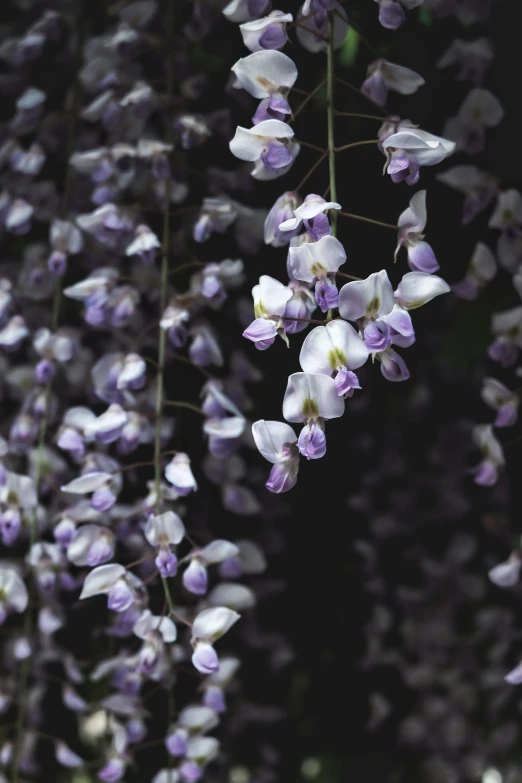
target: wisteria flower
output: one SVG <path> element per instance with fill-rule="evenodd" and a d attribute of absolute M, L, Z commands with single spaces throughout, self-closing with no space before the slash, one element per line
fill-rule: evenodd
<path fill-rule="evenodd" d="M 422 190 L 415 194 L 410 201 L 410 206 L 400 216 L 398 222 L 399 229 L 396 255 L 401 246 L 406 247 L 408 255 L 408 263 L 412 270 L 430 274 L 438 270 L 439 266 L 431 246 L 422 239 L 427 220 L 426 201 L 426 191 Z"/>
<path fill-rule="evenodd" d="M 299 151 L 299 145 L 291 141 L 294 135 L 293 129 L 285 123 L 278 120 L 271 119 L 260 122 L 251 129 L 238 127 L 234 137 L 229 144 L 231 152 L 239 159 L 258 163 L 254 169 L 253 174 L 254 178 L 264 178 L 263 169 L 272 173 L 268 176 L 278 176 L 286 172 L 293 162 Z"/>
<path fill-rule="evenodd" d="M 292 296 L 292 290 L 270 276 L 262 275 L 259 284 L 252 289 L 255 319 L 243 333 L 243 336 L 252 341 L 259 350 L 265 350 L 272 345 L 277 335 L 285 337 L 282 319 L 288 302 Z"/>
<path fill-rule="evenodd" d="M 434 298 L 450 291 L 450 287 L 442 278 L 421 272 L 410 272 L 404 275 L 394 294 L 396 303 L 406 310 L 410 310 L 415 309 L 426 304 Z"/>
<path fill-rule="evenodd" d="M 338 294 L 337 287 L 333 279 L 340 266 L 346 262 L 346 254 L 343 246 L 334 236 L 326 235 L 316 242 L 309 242 L 289 248 L 288 265 L 291 274 L 295 279 L 315 285 L 315 294 L 317 303 L 323 312 L 338 305 Z"/>
<path fill-rule="evenodd" d="M 461 298 L 469 300 L 476 299 L 481 289 L 485 287 L 495 276 L 497 272 L 497 264 L 494 255 L 488 246 L 479 241 L 476 245 L 464 278 L 459 282 L 452 285 L 451 287 L 454 293 Z"/>
<path fill-rule="evenodd" d="M 219 661 L 213 645 L 221 637 L 241 618 L 237 612 L 224 607 L 216 607 L 204 610 L 197 615 L 193 623 L 191 641 L 194 651 L 192 657 L 192 661 L 196 669 L 205 675 L 219 670 Z"/>
<path fill-rule="evenodd" d="M 270 492 L 279 493 L 288 491 L 296 484 L 299 465 L 299 453 L 297 447 L 297 437 L 292 429 L 288 424 L 281 422 L 259 420 L 252 425 L 252 433 L 256 446 L 263 457 L 273 465 L 269 478 L 265 485 Z"/>
<path fill-rule="evenodd" d="M 264 242 L 275 247 L 281 247 L 289 243 L 292 238 L 299 232 L 299 224 L 292 230 L 286 229 L 281 229 L 281 226 L 288 222 L 295 215 L 295 211 L 302 203 L 301 197 L 296 192 L 286 192 L 279 197 L 269 212 L 265 220 L 264 229 Z"/>
<path fill-rule="evenodd" d="M 310 194 L 305 197 L 303 204 L 293 210 L 294 217 L 280 223 L 278 227 L 279 232 L 293 232 L 298 230 L 303 222 L 305 228 L 313 240 L 319 240 L 323 236 L 331 234 L 331 229 L 326 212 L 331 209 L 341 209 L 341 205 L 336 202 L 328 202 L 316 194 Z"/>
<path fill-rule="evenodd" d="M 473 440 L 482 452 L 483 458 L 479 465 L 475 467 L 473 471 L 475 483 L 484 486 L 492 486 L 497 482 L 499 472 L 503 467 L 505 463 L 504 454 L 501 444 L 495 436 L 491 425 L 478 425 L 473 428 Z"/>
<path fill-rule="evenodd" d="M 442 138 L 416 128 L 405 128 L 396 133 L 392 133 L 382 143 L 387 159 L 386 169 L 394 182 L 406 181 L 407 184 L 412 185 L 418 182 L 420 174 L 419 170 L 421 166 L 431 166 L 439 163 L 454 152 L 456 146 L 455 142 Z"/>
<path fill-rule="evenodd" d="M 410 95 L 416 92 L 425 82 L 422 76 L 409 68 L 395 64 L 383 59 L 378 59 L 370 64 L 367 70 L 367 77 L 360 89 L 380 106 L 384 106 L 388 97 L 389 90 L 405 95 Z"/>
<path fill-rule="evenodd" d="M 504 111 L 499 101 L 490 91 L 476 87 L 469 92 L 457 115 L 448 120 L 445 127 L 445 133 L 457 143 L 457 149 L 461 149 L 469 154 L 476 154 L 484 149 L 485 143 L 485 129 L 498 126 L 504 117 Z"/>
<path fill-rule="evenodd" d="M 15 569 L 11 567 L 6 567 L 2 565 L 0 568 L 0 626 L 4 622 L 8 614 L 12 612 L 22 613 L 26 610 L 28 603 L 28 592 L 24 582 Z"/>
<path fill-rule="evenodd" d="M 285 95 L 293 86 L 297 78 L 297 69 L 294 62 L 286 55 L 278 51 L 258 51 L 245 58 L 240 59 L 231 69 L 241 87 L 246 90 L 255 98 L 261 99 L 269 97 L 275 93 Z"/>
<path fill-rule="evenodd" d="M 288 40 L 288 36 L 286 32 L 286 26 L 293 21 L 293 15 L 275 10 L 268 15 L 259 19 L 244 23 L 240 25 L 240 31 L 245 45 L 251 52 L 255 52 L 263 50 L 278 50 L 282 49 Z"/>
<path fill-rule="evenodd" d="M 483 401 L 490 407 L 497 411 L 494 426 L 499 428 L 512 426 L 516 423 L 518 416 L 518 409 L 520 402 L 519 396 L 515 393 L 510 391 L 506 386 L 499 381 L 493 378 L 488 377 L 483 379 L 481 394 Z"/>
<path fill-rule="evenodd" d="M 305 373 L 320 373 L 334 378 L 335 386 L 339 396 L 352 396 L 355 389 L 361 389 L 357 376 L 353 371 L 359 368 L 368 360 L 369 350 L 362 339 L 352 326 L 344 321 L 338 319 L 332 321 L 325 326 L 319 326 L 313 329 L 307 336 L 303 344 L 299 359 L 301 367 Z"/>
<path fill-rule="evenodd" d="M 373 273 L 364 280 L 350 282 L 344 285 L 339 294 L 339 314 L 346 320 L 356 321 L 362 318 L 369 320 L 375 320 L 391 312 L 394 305 L 394 297 L 393 290 L 386 271 L 382 270 L 377 273 Z"/>
<path fill-rule="evenodd" d="M 342 416 L 344 412 L 344 398 L 339 396 L 335 381 L 324 374 L 300 372 L 290 375 L 283 402 L 283 417 L 290 422 L 301 422 L 305 423 L 298 440 L 298 447 L 301 454 L 309 459 L 315 459 L 324 456 L 326 449 L 326 438 L 324 434 L 324 421 Z"/>

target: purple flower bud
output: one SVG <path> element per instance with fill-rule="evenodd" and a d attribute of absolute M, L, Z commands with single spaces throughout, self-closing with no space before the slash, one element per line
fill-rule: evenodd
<path fill-rule="evenodd" d="M 297 471 L 293 463 L 279 463 L 273 465 L 268 479 L 264 486 L 271 492 L 279 494 L 288 491 L 294 487 L 297 481 Z"/>
<path fill-rule="evenodd" d="M 177 572 L 177 564 L 178 562 L 176 557 L 169 549 L 162 548 L 155 559 L 155 564 L 162 577 L 166 578 L 175 576 Z"/>
<path fill-rule="evenodd" d="M 2 543 L 6 546 L 11 546 L 17 539 L 19 535 L 21 527 L 21 518 L 18 510 L 14 508 L 8 508 L 0 515 L 0 531 L 2 539 Z"/>
<path fill-rule="evenodd" d="M 288 40 L 286 29 L 281 25 L 271 25 L 265 29 L 265 30 L 259 38 L 259 44 L 262 49 L 271 50 L 279 50 L 283 48 Z"/>
<path fill-rule="evenodd" d="M 256 125 L 266 120 L 275 119 L 285 122 L 287 114 L 291 114 L 291 109 L 286 99 L 281 95 L 274 94 L 269 97 L 262 100 L 259 105 L 252 119 L 253 124 Z M 279 145 L 279 142 L 273 142 Z"/>
<path fill-rule="evenodd" d="M 219 670 L 219 662 L 217 654 L 212 646 L 205 642 L 197 642 L 192 658 L 192 662 L 197 670 L 204 674 L 210 674 Z"/>
<path fill-rule="evenodd" d="M 384 351 L 390 344 L 390 330 L 388 324 L 384 321 L 370 321 L 364 329 L 364 341 L 370 352 L 374 353 Z"/>
<path fill-rule="evenodd" d="M 308 459 L 315 459 L 322 458 L 326 452 L 326 439 L 325 434 L 321 428 L 314 422 L 304 426 L 299 436 L 298 443 L 299 452 Z"/>
<path fill-rule="evenodd" d="M 67 270 L 67 259 L 66 255 L 62 252 L 56 250 L 51 253 L 48 259 L 47 264 L 50 273 L 56 276 L 63 276 Z"/>
<path fill-rule="evenodd" d="M 243 331 L 243 337 L 252 341 L 258 350 L 266 350 L 274 343 L 277 332 L 273 321 L 262 318 L 257 318 Z"/>
<path fill-rule="evenodd" d="M 187 749 L 187 745 L 188 735 L 186 730 L 182 729 L 177 729 L 166 736 L 165 743 L 167 750 L 172 756 L 177 757 L 185 756 Z"/>
<path fill-rule="evenodd" d="M 36 365 L 35 370 L 35 378 L 38 383 L 43 384 L 47 384 L 51 382 L 54 377 L 55 373 L 55 367 L 53 362 L 45 359 L 43 359 Z"/>
<path fill-rule="evenodd" d="M 132 590 L 123 579 L 119 579 L 112 587 L 108 594 L 108 608 L 116 612 L 123 612 L 131 606 L 134 600 L 134 594 Z"/>
<path fill-rule="evenodd" d="M 183 762 L 179 768 L 179 772 L 181 780 L 185 783 L 197 783 L 197 781 L 201 779 L 202 775 L 202 769 L 194 762 L 188 760 Z"/>
<path fill-rule="evenodd" d="M 127 734 L 128 740 L 131 743 L 138 743 L 142 741 L 145 737 L 147 733 L 147 729 L 143 720 L 139 718 L 133 718 L 128 721 L 125 726 Z"/>
<path fill-rule="evenodd" d="M 336 308 L 338 305 L 339 297 L 338 290 L 335 284 L 329 278 L 324 278 L 317 281 L 315 285 L 315 299 L 322 312 L 326 312 L 330 309 Z"/>
<path fill-rule="evenodd" d="M 122 779 L 125 771 L 125 764 L 121 759 L 112 757 L 98 773 L 97 778 L 108 783 L 116 783 Z"/>
<path fill-rule="evenodd" d="M 488 356 L 494 361 L 500 363 L 502 367 L 506 368 L 511 366 L 516 362 L 518 355 L 518 349 L 512 341 L 504 337 L 499 337 L 488 347 Z"/>
<path fill-rule="evenodd" d="M 475 483 L 482 486 L 492 486 L 497 483 L 498 475 L 498 470 L 496 465 L 488 459 L 484 459 L 473 471 L 474 479 Z"/>
<path fill-rule="evenodd" d="M 94 567 L 106 562 L 113 556 L 114 550 L 114 546 L 113 541 L 106 536 L 102 535 L 95 539 L 89 548 L 86 558 L 86 564 L 91 567 Z"/>
<path fill-rule="evenodd" d="M 345 367 L 340 367 L 334 380 L 338 395 L 352 397 L 355 390 L 361 389 L 357 375 L 352 371 L 349 370 Z"/>
<path fill-rule="evenodd" d="M 500 428 L 512 426 L 517 422 L 518 416 L 518 409 L 517 404 L 509 403 L 500 407 L 495 418 L 494 426 Z"/>
<path fill-rule="evenodd" d="M 190 592 L 196 595 L 203 595 L 206 593 L 208 584 L 208 576 L 205 566 L 197 558 L 193 558 L 184 572 L 182 580 L 184 587 Z"/>
<path fill-rule="evenodd" d="M 238 559 L 234 557 L 228 558 L 222 562 L 219 568 L 219 573 L 222 578 L 226 580 L 236 579 L 240 577 L 242 573 L 242 569 L 240 563 Z"/>
<path fill-rule="evenodd" d="M 409 379 L 410 374 L 406 364 L 400 355 L 394 351 L 389 349 L 388 350 L 379 354 L 379 357 L 381 361 L 381 374 L 388 380 L 394 382 L 400 382 Z"/>
<path fill-rule="evenodd" d="M 380 106 L 384 106 L 388 97 L 388 88 L 382 73 L 378 70 L 377 70 L 364 81 L 361 87 L 361 91 L 366 95 L 370 97 L 374 102 Z"/>
<path fill-rule="evenodd" d="M 116 502 L 116 497 L 108 487 L 101 487 L 94 492 L 91 498 L 91 505 L 96 511 L 103 512 L 110 510 Z"/>
<path fill-rule="evenodd" d="M 292 161 L 292 157 L 286 145 L 276 140 L 272 140 L 266 149 L 261 153 L 260 158 L 266 169 L 275 170 L 288 166 Z"/>
<path fill-rule="evenodd" d="M 203 704 L 212 709 L 217 713 L 224 713 L 226 710 L 226 704 L 223 690 L 217 686 L 211 686 L 205 689 L 203 699 Z"/>
<path fill-rule="evenodd" d="M 401 5 L 393 0 L 380 0 L 379 5 L 379 21 L 381 25 L 387 29 L 396 30 L 405 22 L 405 14 Z"/>
<path fill-rule="evenodd" d="M 322 212 L 313 218 L 304 220 L 303 223 L 309 235 L 317 242 L 322 236 L 331 235 L 331 227 L 327 215 Z"/>

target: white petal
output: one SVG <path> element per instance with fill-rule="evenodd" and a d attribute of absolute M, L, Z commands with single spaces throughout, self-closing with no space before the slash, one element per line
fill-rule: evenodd
<path fill-rule="evenodd" d="M 410 95 L 416 92 L 418 88 L 425 84 L 424 78 L 411 69 L 387 61 L 383 61 L 381 68 L 383 76 L 389 89 L 404 95 Z"/>
<path fill-rule="evenodd" d="M 108 564 L 97 567 L 90 572 L 85 579 L 82 591 L 80 595 L 80 599 L 88 598 L 95 595 L 108 593 L 115 583 L 119 579 L 125 576 L 126 570 L 122 565 L 116 564 Z"/>
<path fill-rule="evenodd" d="M 238 127 L 234 137 L 229 144 L 231 152 L 238 158 L 242 160 L 254 162 L 260 158 L 261 154 L 272 139 L 291 139 L 294 135 L 294 131 L 288 124 L 278 120 L 266 120 L 249 129 Z"/>
<path fill-rule="evenodd" d="M 497 266 L 494 254 L 487 245 L 479 241 L 475 247 L 470 264 L 471 271 L 478 277 L 481 282 L 488 282 L 494 278 L 497 270 Z"/>
<path fill-rule="evenodd" d="M 262 50 L 254 53 L 245 58 L 240 59 L 231 69 L 235 75 L 240 85 L 255 98 L 262 99 L 268 97 L 275 92 L 279 92 L 283 88 L 288 89 L 293 86 L 297 78 L 297 69 L 294 62 L 284 53 L 273 50 Z"/>
<path fill-rule="evenodd" d="M 338 396 L 334 380 L 326 375 L 300 372 L 290 375 L 283 403 L 283 415 L 286 420 L 292 422 L 300 422 L 321 417 L 327 419 L 337 418 L 344 414 L 344 399 Z"/>
<path fill-rule="evenodd" d="M 252 425 L 252 433 L 256 446 L 263 457 L 270 462 L 274 464 L 282 461 L 283 457 L 282 448 L 287 443 L 292 443 L 296 441 L 297 437 L 293 429 L 287 424 L 283 422 L 259 420 Z"/>
<path fill-rule="evenodd" d="M 382 269 L 380 272 L 371 274 L 366 280 L 349 282 L 342 288 L 339 294 L 339 312 L 344 319 L 355 321 L 362 317 L 377 318 L 390 313 L 394 305 L 393 290 L 386 271 Z"/>
<path fill-rule="evenodd" d="M 192 705 L 183 709 L 180 713 L 177 722 L 181 726 L 191 732 L 199 732 L 208 731 L 215 727 L 218 722 L 218 718 L 215 712 L 212 708 L 201 705 Z"/>
<path fill-rule="evenodd" d="M 397 303 L 404 308 L 408 310 L 414 309 L 423 305 L 440 295 L 451 291 L 449 286 L 442 278 L 420 272 L 411 272 L 404 275 L 395 293 L 395 298 Z"/>
<path fill-rule="evenodd" d="M 211 643 L 218 639 L 230 629 L 235 622 L 240 619 L 240 614 L 225 607 L 217 607 L 204 610 L 197 615 L 193 623 L 192 630 L 192 640 L 200 639 L 209 641 Z"/>
<path fill-rule="evenodd" d="M 61 491 L 67 492 L 73 494 L 85 494 L 93 492 L 108 483 L 112 478 L 112 474 L 98 471 L 95 471 L 78 477 L 67 484 L 61 487 Z"/>
<path fill-rule="evenodd" d="M 323 278 L 328 273 L 336 272 L 346 260 L 346 253 L 341 243 L 334 237 L 330 235 L 325 235 L 317 242 L 310 242 L 302 245 L 289 248 L 288 265 L 293 277 L 298 280 L 311 283 L 315 280 Z"/>
<path fill-rule="evenodd" d="M 284 314 L 287 303 L 292 297 L 292 290 L 279 281 L 267 275 L 262 275 L 258 284 L 252 290 L 255 313 L 257 317 L 280 316 Z"/>
<path fill-rule="evenodd" d="M 423 232 L 427 222 L 426 199 L 426 191 L 424 190 L 416 193 L 410 201 L 409 208 L 404 211 L 400 216 L 398 222 L 398 227 L 408 227 L 411 232 L 419 233 Z"/>
<path fill-rule="evenodd" d="M 340 319 L 336 319 L 324 326 L 319 326 L 313 329 L 307 336 L 303 344 L 299 359 L 303 371 L 309 373 L 321 373 L 329 376 L 341 366 L 345 366 L 352 370 L 356 369 L 364 364 L 368 358 L 369 352 L 363 340 L 350 324 Z"/>
<path fill-rule="evenodd" d="M 145 529 L 145 535 L 149 543 L 154 547 L 167 544 L 172 544 L 176 545 L 181 542 L 185 534 L 185 528 L 181 519 L 174 511 L 168 511 L 158 516 L 151 516 L 147 522 Z"/>
<path fill-rule="evenodd" d="M 209 594 L 207 599 L 209 604 L 213 606 L 223 606 L 236 611 L 243 611 L 253 607 L 256 603 L 255 595 L 252 590 L 245 585 L 231 582 L 222 582 L 214 587 Z"/>
<path fill-rule="evenodd" d="M 226 559 L 236 556 L 239 551 L 237 545 L 225 540 L 215 540 L 203 548 L 198 553 L 198 557 L 203 560 L 208 564 L 217 563 L 221 562 Z"/>
<path fill-rule="evenodd" d="M 342 209 L 341 205 L 336 202 L 327 202 L 319 196 L 313 194 L 306 198 L 302 205 L 294 210 L 295 218 L 287 220 L 279 225 L 279 230 L 284 231 L 288 231 L 295 230 L 303 220 L 313 218 L 329 209 Z"/>

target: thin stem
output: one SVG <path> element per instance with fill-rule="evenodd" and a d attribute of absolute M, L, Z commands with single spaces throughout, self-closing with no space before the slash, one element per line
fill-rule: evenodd
<path fill-rule="evenodd" d="M 312 99 L 316 98 L 318 93 L 326 83 L 326 79 L 323 79 L 307 96 L 293 113 L 293 119 L 295 119 L 300 113 L 308 104 Z M 302 91 L 293 89 L 298 92 L 302 95 Z"/>
<path fill-rule="evenodd" d="M 336 154 L 337 153 L 350 149 L 361 146 L 370 145 L 375 145 L 379 143 L 379 139 L 374 139 L 372 140 L 366 140 L 354 142 L 342 146 L 335 149 Z"/>
<path fill-rule="evenodd" d="M 173 275 L 190 268 L 202 268 L 206 266 L 206 264 L 202 262 L 198 261 L 192 261 L 181 265 L 172 270 L 169 271 L 169 275 Z"/>
<path fill-rule="evenodd" d="M 326 42 L 328 40 L 324 36 L 312 29 L 301 23 L 295 21 L 288 27 L 293 27 L 300 28 L 306 31 L 311 33 L 318 38 Z"/>
<path fill-rule="evenodd" d="M 367 119 L 376 120 L 382 123 L 384 118 L 380 116 L 362 113 L 336 111 L 334 116 L 341 117 L 362 118 Z"/>
<path fill-rule="evenodd" d="M 155 509 L 157 515 L 161 514 L 161 445 L 164 387 L 164 375 L 166 352 L 166 332 L 160 326 L 158 344 L 158 361 L 155 414 L 154 463 Z M 160 281 L 160 299 L 159 303 L 160 319 L 166 307 L 167 299 L 167 289 L 169 268 L 171 201 L 171 189 L 172 181 L 170 175 L 165 184 L 163 221 L 162 254 Z M 174 4 L 172 1 L 169 5 L 169 13 L 167 21 L 167 33 L 171 44 L 167 61 L 167 96 L 170 103 L 173 91 L 173 49 L 172 45 Z M 161 576 L 164 591 L 170 612 L 175 611 L 167 579 Z M 168 136 L 172 136 L 172 122 L 167 122 Z M 178 213 L 190 210 L 177 210 Z"/>
<path fill-rule="evenodd" d="M 295 140 L 299 145 L 312 149 L 321 153 L 322 153 L 326 150 L 323 148 L 311 143 L 296 139 Z"/>
<path fill-rule="evenodd" d="M 311 168 L 295 189 L 296 192 L 300 191 L 314 172 L 326 158 L 328 155 L 328 151 L 325 151 Z"/>
<path fill-rule="evenodd" d="M 186 357 L 180 355 L 173 352 L 172 357 L 176 361 L 180 361 L 193 367 L 201 372 L 206 378 L 210 380 L 214 380 L 214 376 L 202 367 L 196 364 Z"/>
<path fill-rule="evenodd" d="M 358 281 L 362 280 L 362 278 L 351 275 L 341 272 L 337 271 L 335 274 L 339 277 L 345 278 L 354 281 Z"/>
<path fill-rule="evenodd" d="M 396 231 L 400 228 L 397 225 L 391 224 L 373 219 L 363 216 L 345 212 L 343 211 L 339 211 L 339 215 L 349 218 L 366 222 L 375 225 L 391 229 Z"/>
<path fill-rule="evenodd" d="M 337 202 L 335 159 L 334 118 L 335 63 L 334 58 L 333 14 L 329 14 L 328 21 L 327 69 L 327 97 L 328 101 L 327 110 L 328 140 L 329 178 L 330 192 L 330 197 L 333 202 Z M 337 219 L 336 211 L 334 211 L 331 219 L 332 225 L 332 235 L 336 237 Z"/>
<path fill-rule="evenodd" d="M 338 82 L 349 89 L 357 93 L 373 104 L 382 114 L 385 117 L 387 114 L 375 101 L 359 89 L 350 83 L 344 80 L 339 77 L 336 77 Z"/>
<path fill-rule="evenodd" d="M 163 403 L 166 406 L 185 408 L 191 410 L 200 414 L 204 416 L 204 412 L 197 406 L 189 402 L 183 401 L 178 401 L 164 400 Z"/>

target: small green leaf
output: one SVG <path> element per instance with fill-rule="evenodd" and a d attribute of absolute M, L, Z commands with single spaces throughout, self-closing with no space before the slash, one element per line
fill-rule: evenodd
<path fill-rule="evenodd" d="M 342 66 L 346 67 L 350 67 L 354 65 L 359 49 L 360 39 L 358 34 L 352 26 L 348 30 L 345 40 L 339 52 L 339 61 Z"/>
<path fill-rule="evenodd" d="M 419 8 L 418 17 L 420 23 L 425 26 L 428 27 L 432 26 L 433 22 L 433 17 L 432 13 L 429 8 L 423 6 Z"/>

